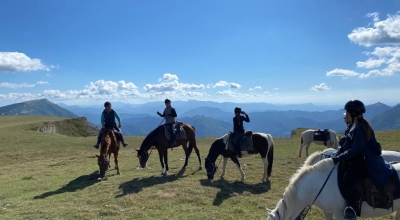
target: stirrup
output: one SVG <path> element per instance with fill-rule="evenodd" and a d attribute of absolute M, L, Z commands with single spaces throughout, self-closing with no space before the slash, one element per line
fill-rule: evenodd
<path fill-rule="evenodd" d="M 344 219 L 354 220 L 358 219 L 355 217 L 357 216 L 355 210 L 354 211 L 353 207 L 349 206 L 347 206 L 344 211 Z"/>

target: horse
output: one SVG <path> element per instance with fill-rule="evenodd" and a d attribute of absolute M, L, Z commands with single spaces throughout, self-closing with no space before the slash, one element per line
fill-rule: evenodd
<path fill-rule="evenodd" d="M 338 151 L 335 149 L 329 148 L 322 151 L 323 152 L 319 151 L 315 152 L 308 157 L 305 162 L 305 166 L 306 165 L 310 166 L 315 164 L 321 160 L 328 158 L 330 158 Z M 396 161 L 400 161 L 400 152 L 396 151 L 394 151 L 382 150 L 382 156 L 384 160 L 389 162 Z M 331 220 L 333 216 L 332 215 L 331 213 L 323 211 L 324 219 L 327 220 Z M 395 216 L 394 220 L 400 220 L 400 212 L 396 212 L 396 216 Z M 302 212 L 300 215 L 304 215 Z"/>
<path fill-rule="evenodd" d="M 113 130 L 109 128 L 106 128 L 103 132 L 101 138 L 100 155 L 95 154 L 98 159 L 98 164 L 100 171 L 100 175 L 99 179 L 103 179 L 105 177 L 105 173 L 108 169 L 110 166 L 110 160 L 111 154 L 114 154 L 115 169 L 117 170 L 117 175 L 120 175 L 120 169 L 119 171 L 118 161 L 117 157 L 118 157 L 119 146 L 120 144 L 118 139 Z"/>
<path fill-rule="evenodd" d="M 165 131 L 165 126 L 161 125 L 152 131 L 146 136 L 141 145 L 139 150 L 136 150 L 139 161 L 141 168 L 145 168 L 147 162 L 150 155 L 148 152 L 152 146 L 155 146 L 158 152 L 161 165 L 162 171 L 161 175 L 166 176 L 169 169 L 168 162 L 168 158 L 167 149 L 182 146 L 186 156 L 184 165 L 181 169 L 185 169 L 188 163 L 189 156 L 194 148 L 198 158 L 199 164 L 198 170 L 202 170 L 202 166 L 200 157 L 200 153 L 196 143 L 195 134 L 195 128 L 191 125 L 184 123 L 180 125 L 183 129 L 186 134 L 186 138 L 176 138 L 176 144 L 173 146 L 171 146 L 170 141 L 166 138 Z M 189 143 L 189 148 L 187 147 Z"/>
<path fill-rule="evenodd" d="M 318 145 L 325 145 L 329 148 L 332 148 L 337 149 L 339 145 L 337 136 L 335 131 L 328 129 L 327 131 L 329 134 L 329 141 L 328 139 L 327 141 L 323 135 L 323 131 L 311 129 L 309 129 L 301 133 L 301 143 L 299 147 L 299 155 L 297 156 L 301 157 L 303 147 L 305 146 L 306 148 L 306 155 L 308 158 L 308 149 L 310 145 L 312 142 Z M 324 139 L 322 140 L 315 140 L 315 136 L 313 135 L 317 132 L 322 132 L 320 136 Z"/>
<path fill-rule="evenodd" d="M 223 155 L 223 167 L 221 177 L 222 179 L 225 175 L 226 165 L 229 158 L 235 163 L 241 174 L 241 180 L 244 180 L 245 176 L 244 173 L 236 156 L 236 152 L 230 149 L 226 149 L 226 144 L 229 138 L 229 134 L 225 134 L 225 135 L 215 140 L 210 147 L 208 155 L 205 159 L 205 166 L 207 171 L 207 175 L 208 179 L 213 179 L 214 175 L 218 168 L 215 162 L 219 155 Z M 274 144 L 272 136 L 270 134 L 260 133 L 254 133 L 251 135 L 253 143 L 253 150 L 241 151 L 243 156 L 243 157 L 256 154 L 260 154 L 262 160 L 264 165 L 264 170 L 263 177 L 260 179 L 263 181 L 267 181 L 271 175 L 273 162 L 273 158 Z"/>
<path fill-rule="evenodd" d="M 344 220 L 344 215 L 345 201 L 339 190 L 337 179 L 338 173 L 337 175 L 338 168 L 331 159 L 324 159 L 311 166 L 305 164 L 293 175 L 288 186 L 285 191 L 282 198 L 278 203 L 274 210 L 266 209 L 268 213 L 268 220 L 284 220 L 295 219 L 307 205 L 313 204 L 319 208 L 325 213 L 331 213 L 339 220 Z M 363 202 L 361 210 L 361 217 L 378 217 L 390 214 L 400 210 L 400 199 L 393 200 L 393 209 L 374 209 L 365 202 Z M 400 174 L 400 164 L 394 164 L 393 166 L 399 176 Z M 325 181 L 326 185 L 321 189 Z"/>

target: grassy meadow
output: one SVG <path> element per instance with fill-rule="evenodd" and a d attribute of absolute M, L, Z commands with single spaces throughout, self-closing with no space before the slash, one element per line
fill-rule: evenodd
<path fill-rule="evenodd" d="M 305 150 L 301 158 L 297 157 L 301 130 L 297 131 L 295 138 L 274 138 L 275 144 L 273 171 L 269 182 L 261 183 L 263 166 L 259 155 L 247 157 L 240 159 L 246 177 L 245 181 L 240 181 L 240 174 L 234 164 L 229 160 L 225 179 L 219 179 L 220 170 L 216 175 L 216 179 L 212 181 L 207 180 L 205 168 L 197 172 L 198 162 L 193 151 L 186 170 L 181 170 L 184 160 L 184 153 L 181 147 L 169 151 L 169 172 L 167 177 L 160 176 L 161 168 L 157 154 L 154 150 L 148 162 L 148 168 L 140 169 L 135 149 L 139 148 L 144 137 L 126 137 L 129 146 L 120 150 L 119 162 L 121 175 L 117 177 L 115 169 L 108 170 L 106 181 L 97 181 L 98 167 L 95 154 L 100 152 L 92 147 L 97 137 L 75 137 L 37 132 L 37 128 L 44 121 L 60 120 L 60 118 L 27 116 L 1 116 L 0 135 L 0 219 L 267 219 L 265 207 L 273 208 L 281 197 L 292 175 L 305 159 Z M 385 150 L 399 150 L 400 131 L 377 132 L 377 138 Z M 203 165 L 211 144 L 216 138 L 198 138 L 197 142 L 201 155 Z M 305 219 L 322 219 L 322 214 L 315 206 Z M 325 148 L 312 144 L 309 153 Z M 393 219 L 392 215 L 378 219 Z M 218 158 L 217 165 L 223 166 Z M 113 158 L 111 163 L 114 168 Z"/>

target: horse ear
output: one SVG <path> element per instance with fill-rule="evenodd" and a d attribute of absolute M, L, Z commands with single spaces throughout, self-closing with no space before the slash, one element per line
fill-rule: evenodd
<path fill-rule="evenodd" d="M 271 215 L 272 214 L 272 210 L 267 208 L 265 208 L 268 214 Z"/>
<path fill-rule="evenodd" d="M 138 152 L 140 151 L 138 149 L 134 149 Z"/>
<path fill-rule="evenodd" d="M 95 155 L 98 159 L 100 156 L 96 154 Z"/>

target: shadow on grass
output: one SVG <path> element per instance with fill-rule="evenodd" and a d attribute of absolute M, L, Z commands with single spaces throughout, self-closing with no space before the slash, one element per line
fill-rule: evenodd
<path fill-rule="evenodd" d="M 99 181 L 96 181 L 99 175 L 97 170 L 94 172 L 88 175 L 83 175 L 71 181 L 66 185 L 54 191 L 50 191 L 34 197 L 34 199 L 43 199 L 47 197 L 51 196 L 68 192 L 75 192 L 75 191 L 83 189 L 89 186 L 93 185 Z"/>
<path fill-rule="evenodd" d="M 213 203 L 214 206 L 218 206 L 222 204 L 224 200 L 231 198 L 229 197 L 234 197 L 244 192 L 248 192 L 254 194 L 259 194 L 263 193 L 268 192 L 271 187 L 270 181 L 266 182 L 262 182 L 255 184 L 248 184 L 242 181 L 228 182 L 222 178 L 220 179 L 215 181 L 211 181 L 207 179 L 204 179 L 200 180 L 200 185 L 205 186 L 219 188 L 220 190 L 216 195 L 214 200 Z"/>
<path fill-rule="evenodd" d="M 175 174 L 164 176 L 153 176 L 145 178 L 136 178 L 129 181 L 121 184 L 119 187 L 121 191 L 121 193 L 115 196 L 118 198 L 122 197 L 126 195 L 140 192 L 143 188 L 151 187 L 157 185 L 178 180 L 180 178 L 184 178 L 183 174 L 185 171 L 185 169 L 181 169 L 177 174 Z"/>

